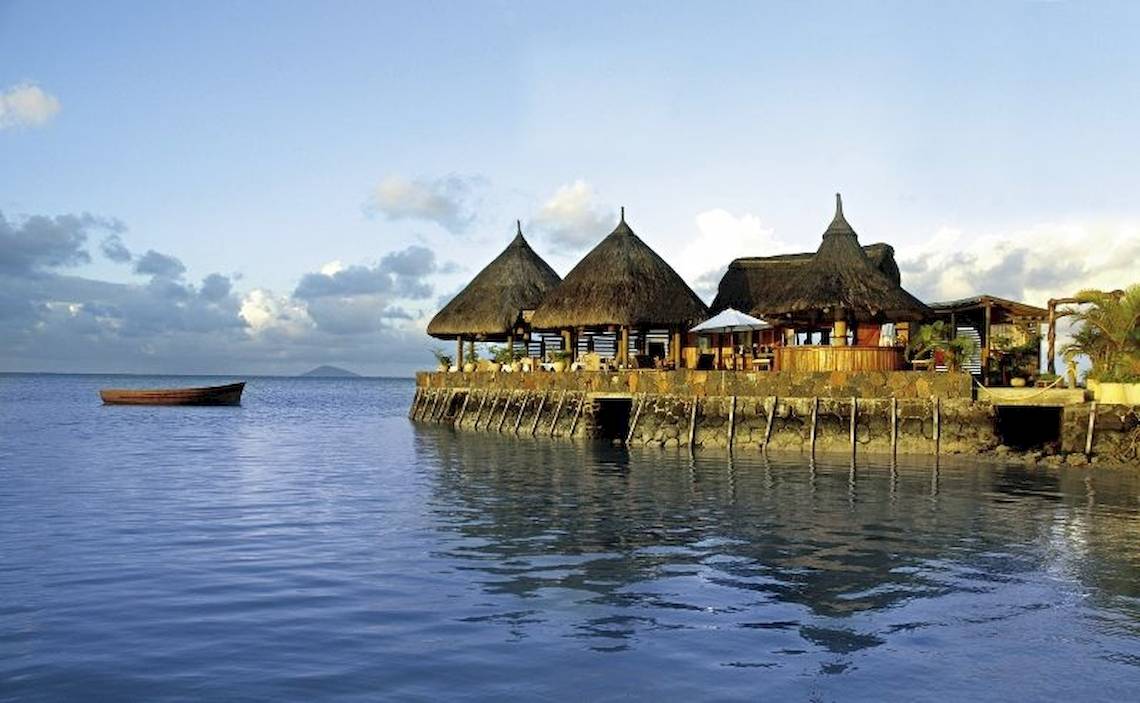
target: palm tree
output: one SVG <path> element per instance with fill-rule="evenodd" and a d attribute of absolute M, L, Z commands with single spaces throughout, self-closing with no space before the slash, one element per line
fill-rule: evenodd
<path fill-rule="evenodd" d="M 1075 296 L 1079 301 L 1079 307 L 1066 310 L 1080 325 L 1071 342 L 1063 350 L 1064 355 L 1070 359 L 1083 355 L 1088 357 L 1092 363 L 1091 376 L 1103 380 L 1124 380 L 1140 376 L 1140 284 L 1131 286 L 1122 293 L 1109 293 L 1093 290 L 1082 291 Z"/>

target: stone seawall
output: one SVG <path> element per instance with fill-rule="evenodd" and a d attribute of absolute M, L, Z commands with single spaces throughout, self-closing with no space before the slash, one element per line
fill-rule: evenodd
<path fill-rule="evenodd" d="M 623 371 L 603 373 L 420 373 L 410 416 L 417 421 L 449 424 L 457 429 L 536 437 L 600 438 L 640 446 L 772 450 L 810 453 L 923 454 L 928 455 L 997 453 L 1010 459 L 1077 464 L 1092 462 L 1140 467 L 1140 408 L 1089 403 L 1069 405 L 1059 410 L 1059 442 L 1020 454 L 1003 446 L 998 412 L 992 402 L 971 400 L 969 376 L 918 372 L 811 374 L 675 371 Z"/>

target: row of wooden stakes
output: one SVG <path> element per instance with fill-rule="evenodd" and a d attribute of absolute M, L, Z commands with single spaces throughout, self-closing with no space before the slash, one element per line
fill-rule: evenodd
<path fill-rule="evenodd" d="M 536 393 L 532 391 L 496 390 L 479 392 L 480 397 L 473 425 L 475 429 L 491 430 L 502 433 L 506 427 L 517 436 L 522 428 L 522 421 L 531 400 L 537 396 L 538 406 L 528 434 L 537 437 L 543 409 L 553 392 Z M 417 421 L 445 422 L 449 420 L 456 396 L 463 394 L 463 401 L 452 422 L 457 426 L 461 424 L 475 391 L 455 389 L 417 389 L 409 414 L 410 418 Z M 863 399 L 864 402 L 890 401 L 891 454 L 897 454 L 899 415 L 898 398 Z M 933 454 L 940 454 L 941 404 L 939 397 L 932 397 L 930 402 L 933 425 Z M 649 399 L 646 393 L 636 395 L 625 443 L 631 443 L 643 410 Z M 575 407 L 570 427 L 565 436 L 573 436 L 588 398 L 586 392 L 572 392 L 571 402 Z M 778 398 L 774 396 L 767 398 L 765 436 L 760 448 L 766 450 L 772 436 Z M 689 423 L 686 446 L 694 448 L 700 398 L 695 396 L 689 402 Z M 810 439 L 811 454 L 815 454 L 820 398 L 814 396 L 811 400 Z M 849 430 L 851 453 L 856 454 L 856 423 L 860 399 L 852 397 L 850 401 Z M 551 437 L 556 437 L 557 424 L 567 400 L 568 391 L 563 390 L 559 395 L 554 415 L 544 433 Z M 729 401 L 728 424 L 728 449 L 733 449 L 736 411 L 738 396 L 730 396 L 721 399 Z M 507 424 L 510 406 L 520 394 L 522 401 L 513 420 L 513 427 Z M 504 401 L 496 422 L 495 417 L 500 400 Z M 489 399 L 491 403 L 484 417 L 484 410 Z"/>
<path fill-rule="evenodd" d="M 537 435 L 542 417 L 541 413 L 550 397 L 550 392 L 539 394 L 528 391 L 516 391 L 497 390 L 481 392 L 473 424 L 474 429 L 479 430 L 481 419 L 485 431 L 494 427 L 495 431 L 503 432 L 507 422 L 510 406 L 517 396 L 522 395 L 522 400 L 513 424 L 513 434 L 520 434 L 523 418 L 532 398 L 538 394 L 538 405 L 529 432 L 532 437 Z M 421 421 L 443 422 L 447 420 L 455 402 L 455 397 L 462 392 L 463 401 L 453 421 L 457 427 L 462 424 L 474 391 L 460 391 L 453 389 L 417 389 L 409 415 L 412 420 Z M 573 436 L 587 400 L 586 392 L 578 392 L 570 400 L 574 407 L 571 423 L 566 436 Z M 548 428 L 543 431 L 551 437 L 556 437 L 557 424 L 566 405 L 568 392 L 563 390 L 558 397 L 558 402 Z M 494 420 L 500 400 L 504 401 L 497 422 Z M 489 399 L 490 404 L 484 419 L 484 409 Z"/>

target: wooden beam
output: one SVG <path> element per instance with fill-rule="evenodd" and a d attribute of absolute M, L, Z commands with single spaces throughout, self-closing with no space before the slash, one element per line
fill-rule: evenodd
<path fill-rule="evenodd" d="M 483 390 L 480 394 L 480 400 L 474 420 L 473 424 L 473 428 L 477 430 L 479 421 L 482 414 L 487 397 L 487 392 Z"/>
<path fill-rule="evenodd" d="M 737 395 L 732 395 L 730 401 L 728 419 L 727 442 L 729 452 L 731 452 L 733 448 L 735 424 L 735 414 L 737 403 Z"/>
<path fill-rule="evenodd" d="M 694 396 L 691 405 L 690 420 L 690 424 L 688 438 L 688 445 L 690 449 L 694 449 L 696 417 L 699 401 L 698 397 Z"/>
<path fill-rule="evenodd" d="M 409 410 L 408 417 L 414 419 L 419 404 L 422 396 L 422 390 L 417 385 L 411 406 Z"/>
<path fill-rule="evenodd" d="M 898 424 L 898 398 L 892 395 L 891 402 L 891 414 L 890 418 L 891 430 L 891 450 L 892 462 L 897 456 Z"/>
<path fill-rule="evenodd" d="M 568 435 L 568 437 L 573 438 L 574 432 L 576 428 L 586 399 L 586 394 L 582 392 L 579 396 L 579 402 L 571 423 Z"/>
<path fill-rule="evenodd" d="M 1086 457 L 1091 457 L 1093 444 L 1096 416 L 1097 401 L 1091 401 L 1090 406 L 1087 431 L 1086 438 L 1085 451 Z"/>
<path fill-rule="evenodd" d="M 535 436 L 541 417 L 541 413 L 545 405 L 548 392 L 544 392 L 540 399 L 539 405 L 536 411 L 534 420 L 530 432 L 531 436 Z"/>
<path fill-rule="evenodd" d="M 810 448 L 811 456 L 814 460 L 815 454 L 815 449 L 817 430 L 817 424 L 819 399 L 817 396 L 812 398 L 810 434 Z"/>
<path fill-rule="evenodd" d="M 509 405 L 514 396 L 517 391 L 510 391 L 504 401 L 504 405 L 501 417 L 496 430 L 501 433 L 507 415 L 509 410 Z"/>
<path fill-rule="evenodd" d="M 636 405 L 635 412 L 631 421 L 626 440 L 627 447 L 632 441 L 639 418 L 646 401 L 646 394 L 642 393 L 640 396 L 640 401 Z"/>
<path fill-rule="evenodd" d="M 774 424 L 774 417 L 778 400 L 777 396 L 772 396 L 770 406 L 768 412 L 767 423 L 763 445 L 763 450 L 766 454 L 772 433 Z"/>
<path fill-rule="evenodd" d="M 454 424 L 456 427 L 460 427 L 469 401 L 471 396 L 471 392 L 470 390 L 464 395 L 464 399 L 459 413 Z"/>
<path fill-rule="evenodd" d="M 553 418 L 550 425 L 549 437 L 554 437 L 555 435 L 557 423 L 563 407 L 567 391 L 563 389 L 560 395 L 558 403 L 556 406 Z"/>
<path fill-rule="evenodd" d="M 531 393 L 527 390 L 523 395 L 523 399 L 519 409 L 518 415 L 514 427 L 513 434 L 518 435 L 524 413 L 530 399 Z"/>

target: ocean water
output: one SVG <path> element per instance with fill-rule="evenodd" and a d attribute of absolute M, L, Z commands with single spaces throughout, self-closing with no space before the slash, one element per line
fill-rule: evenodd
<path fill-rule="evenodd" d="M 709 700 L 868 701 L 1135 700 L 1140 690 L 1140 473 L 903 460 L 894 468 L 877 461 L 811 463 L 798 456 L 638 451 L 564 440 L 518 440 L 411 424 L 405 417 L 413 389 L 411 381 L 250 378 L 242 408 L 103 407 L 96 389 L 113 385 L 188 385 L 229 380 L 0 375 L 0 700 Z"/>

